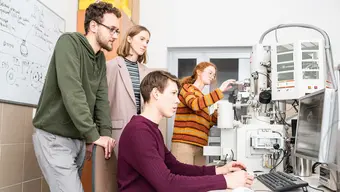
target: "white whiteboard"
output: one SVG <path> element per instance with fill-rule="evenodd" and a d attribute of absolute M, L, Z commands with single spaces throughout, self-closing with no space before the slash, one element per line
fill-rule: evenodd
<path fill-rule="evenodd" d="M 53 53 L 55 44 L 60 35 L 65 31 L 65 20 L 44 5 L 40 1 L 34 0 L 0 0 L 0 101 L 33 106 L 37 105 L 43 86 L 50 59 Z"/>

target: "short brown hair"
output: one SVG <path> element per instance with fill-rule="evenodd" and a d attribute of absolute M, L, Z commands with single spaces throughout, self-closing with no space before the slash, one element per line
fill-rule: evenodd
<path fill-rule="evenodd" d="M 103 18 L 104 14 L 109 13 L 110 13 L 114 14 L 117 18 L 121 18 L 121 13 L 119 9 L 115 7 L 110 3 L 102 2 L 97 2 L 99 3 L 94 3 L 90 4 L 88 8 L 86 9 L 85 16 L 84 24 L 85 34 L 87 34 L 89 29 L 89 25 L 91 21 L 93 21 L 101 23 Z"/>
<path fill-rule="evenodd" d="M 168 72 L 161 70 L 158 70 L 151 72 L 143 78 L 143 79 L 140 86 L 140 90 L 145 103 L 149 102 L 150 98 L 150 95 L 153 89 L 156 88 L 157 88 L 162 94 L 168 83 L 168 80 L 175 82 L 177 85 L 178 89 L 180 89 L 180 84 L 176 76 L 175 76 Z"/>
<path fill-rule="evenodd" d="M 140 25 L 135 25 L 130 28 L 129 29 L 124 37 L 117 50 L 117 55 L 118 55 L 125 58 L 126 57 L 130 55 L 130 51 L 131 47 L 129 42 L 127 40 L 128 36 L 129 37 L 133 38 L 134 36 L 139 34 L 140 32 L 144 31 L 148 32 L 151 37 L 151 34 L 149 30 L 145 27 Z M 145 51 L 143 55 L 139 56 L 138 57 L 137 61 L 140 63 L 147 63 L 147 51 Z"/>

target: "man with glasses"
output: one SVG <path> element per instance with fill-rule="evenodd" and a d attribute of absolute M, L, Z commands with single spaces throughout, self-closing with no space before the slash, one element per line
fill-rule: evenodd
<path fill-rule="evenodd" d="M 83 188 L 81 182 L 80 177 L 86 151 L 86 145 L 88 149 L 94 144 L 101 146 L 105 149 L 105 158 L 110 158 L 115 142 L 111 137 L 112 128 L 111 124 L 109 108 L 106 72 L 106 62 L 104 54 L 101 49 L 109 51 L 113 50 L 113 42 L 118 38 L 119 30 L 119 21 L 121 14 L 119 10 L 108 3 L 100 2 L 91 4 L 86 10 L 84 26 L 85 28 L 85 35 L 76 32 L 63 34 L 58 40 L 47 72 L 44 87 L 39 102 L 36 114 L 33 120 L 33 124 L 36 128 L 33 135 L 33 141 L 35 153 L 40 167 L 45 178 L 49 186 L 51 192 L 63 191 L 82 192 Z"/>

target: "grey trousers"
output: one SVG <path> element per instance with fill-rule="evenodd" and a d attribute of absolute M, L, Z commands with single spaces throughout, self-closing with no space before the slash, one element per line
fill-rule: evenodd
<path fill-rule="evenodd" d="M 67 138 L 52 134 L 39 129 L 35 129 L 33 136 L 33 141 L 34 149 L 37 159 L 38 163 L 45 178 L 49 186 L 51 192 L 84 192 L 80 178 L 83 166 L 85 155 L 86 150 L 84 141 L 75 139 Z"/>

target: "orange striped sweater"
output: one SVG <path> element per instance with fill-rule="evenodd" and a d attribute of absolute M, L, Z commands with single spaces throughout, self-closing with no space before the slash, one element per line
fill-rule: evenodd
<path fill-rule="evenodd" d="M 209 130 L 213 125 L 217 123 L 217 110 L 211 116 L 209 113 L 209 108 L 207 108 L 223 98 L 224 96 L 220 89 L 217 89 L 210 93 L 205 95 L 197 88 L 191 84 L 184 84 L 180 91 L 179 98 L 180 102 L 178 106 L 175 118 L 174 129 L 172 140 L 172 142 L 178 142 L 190 144 L 202 147 L 208 145 L 208 138 Z"/>

